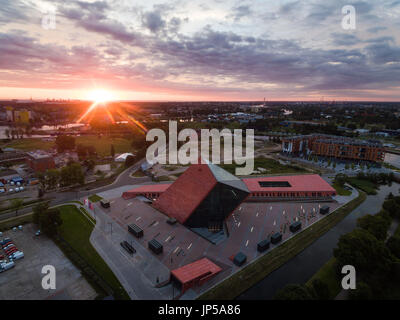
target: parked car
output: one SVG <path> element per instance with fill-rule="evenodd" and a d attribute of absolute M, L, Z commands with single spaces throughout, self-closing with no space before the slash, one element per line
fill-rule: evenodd
<path fill-rule="evenodd" d="M 19 187 L 16 187 L 15 190 L 15 192 L 19 192 L 20 191 Z"/>
<path fill-rule="evenodd" d="M 23 191 L 24 189 L 24 187 L 22 185 L 20 188 L 20 191 Z"/>
<path fill-rule="evenodd" d="M 14 191 L 11 187 L 9 190 L 9 193 L 15 192 Z"/>
<path fill-rule="evenodd" d="M 13 253 L 11 257 L 14 260 L 20 260 L 18 259 L 24 258 L 24 253 L 20 251 L 16 251 L 18 252 Z"/>
<path fill-rule="evenodd" d="M 4 263 L 0 264 L 0 272 L 3 272 L 12 268 L 15 266 L 15 263 L 11 261 L 7 263 Z"/>
<path fill-rule="evenodd" d="M 41 231 L 39 229 L 35 234 L 35 236 L 39 236 L 41 233 Z"/>

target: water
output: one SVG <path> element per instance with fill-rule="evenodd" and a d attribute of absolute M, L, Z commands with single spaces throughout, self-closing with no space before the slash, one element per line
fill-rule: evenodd
<path fill-rule="evenodd" d="M 29 136 L 29 138 L 39 138 L 50 137 L 46 131 L 52 131 L 57 130 L 60 128 L 67 129 L 80 127 L 84 126 L 84 124 L 76 123 L 70 123 L 68 124 L 59 125 L 55 126 L 43 125 L 43 126 L 39 128 L 35 128 L 35 130 L 39 130 L 43 131 L 44 135 L 33 135 Z M 5 132 L 8 128 L 10 131 L 10 127 L 6 126 L 0 126 L 0 139 L 6 139 L 8 138 Z M 24 137 L 27 137 L 25 134 Z"/>
<path fill-rule="evenodd" d="M 276 292 L 288 284 L 295 283 L 304 283 L 310 279 L 332 256 L 337 243 L 340 236 L 353 230 L 356 226 L 357 219 L 367 214 L 374 214 L 379 212 L 386 197 L 391 191 L 395 195 L 399 194 L 400 184 L 394 183 L 390 186 L 381 186 L 377 195 L 368 196 L 364 202 L 334 227 L 295 257 L 281 267 L 270 274 L 265 278 L 238 297 L 239 300 L 255 300 L 272 299 Z"/>

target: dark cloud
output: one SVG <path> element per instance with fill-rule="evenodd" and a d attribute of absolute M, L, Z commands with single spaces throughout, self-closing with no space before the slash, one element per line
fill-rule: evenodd
<path fill-rule="evenodd" d="M 249 5 L 241 5 L 233 8 L 232 8 L 231 12 L 232 11 L 228 16 L 228 18 L 232 18 L 235 22 L 239 22 L 242 18 L 246 17 L 250 17 L 253 13 L 253 12 Z"/>
<path fill-rule="evenodd" d="M 165 21 L 162 17 L 160 11 L 157 10 L 144 13 L 142 19 L 143 26 L 150 30 L 151 32 L 156 33 L 164 29 L 166 25 Z"/>
<path fill-rule="evenodd" d="M 358 44 L 360 41 L 360 39 L 356 36 L 352 34 L 342 33 L 332 33 L 331 36 L 333 44 L 337 46 L 352 46 Z"/>

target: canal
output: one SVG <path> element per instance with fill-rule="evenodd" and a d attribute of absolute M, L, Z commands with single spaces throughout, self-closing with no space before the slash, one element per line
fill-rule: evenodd
<path fill-rule="evenodd" d="M 367 196 L 366 200 L 334 227 L 299 254 L 281 267 L 270 274 L 265 278 L 239 296 L 237 299 L 242 300 L 255 300 L 272 299 L 277 291 L 288 284 L 295 283 L 304 283 L 310 279 L 332 256 L 337 243 L 340 236 L 353 230 L 356 226 L 357 219 L 367 214 L 375 214 L 379 212 L 386 197 L 391 191 L 395 195 L 399 195 L 400 184 L 394 183 L 390 186 L 381 186 L 376 195 Z"/>

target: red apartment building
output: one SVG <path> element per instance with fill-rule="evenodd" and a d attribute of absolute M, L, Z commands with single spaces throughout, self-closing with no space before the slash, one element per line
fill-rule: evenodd
<path fill-rule="evenodd" d="M 374 162 L 381 162 L 384 160 L 385 150 L 382 144 L 378 141 L 365 141 L 343 137 L 318 134 L 313 134 L 311 135 L 307 135 L 282 138 L 282 152 L 287 154 L 298 155 L 314 155 L 335 158 L 345 160 L 367 161 Z"/>

